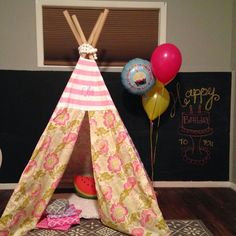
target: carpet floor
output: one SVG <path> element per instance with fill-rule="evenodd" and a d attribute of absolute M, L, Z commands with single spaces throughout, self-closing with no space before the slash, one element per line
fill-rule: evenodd
<path fill-rule="evenodd" d="M 37 229 L 33 230 L 28 233 L 27 236 L 122 236 L 127 234 L 118 232 L 112 229 L 105 226 L 97 219 L 91 220 L 81 220 L 80 224 L 73 227 L 67 231 L 61 231 L 51 230 Z M 171 236 L 213 236 L 201 220 L 166 220 L 167 223 L 171 231 Z"/>

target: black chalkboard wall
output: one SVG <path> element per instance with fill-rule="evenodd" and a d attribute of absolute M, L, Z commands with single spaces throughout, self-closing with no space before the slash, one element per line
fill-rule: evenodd
<path fill-rule="evenodd" d="M 154 126 L 158 133 L 157 151 L 154 180 L 167 180 L 171 181 L 190 180 L 207 180 L 224 181 L 229 179 L 229 135 L 230 117 L 231 73 L 179 73 L 177 77 L 167 86 L 171 99 L 168 109 L 160 118 L 159 128 L 156 119 Z M 0 145 L 3 155 L 3 161 L 0 170 L 0 183 L 13 183 L 17 182 L 24 168 L 27 163 L 36 144 L 50 117 L 65 86 L 72 72 L 18 71 L 1 70 L 0 75 Z M 103 73 L 104 79 L 120 114 L 140 155 L 146 169 L 150 175 L 150 164 L 149 121 L 143 109 L 140 96 L 132 95 L 125 90 L 120 81 L 120 73 Z"/>

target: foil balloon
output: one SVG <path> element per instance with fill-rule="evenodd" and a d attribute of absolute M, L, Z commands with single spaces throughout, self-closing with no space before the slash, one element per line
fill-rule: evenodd
<path fill-rule="evenodd" d="M 121 81 L 124 87 L 130 92 L 134 94 L 141 95 L 145 94 L 155 83 L 155 79 L 152 73 L 150 61 L 137 58 L 128 62 L 124 67 L 121 74 Z"/>
<path fill-rule="evenodd" d="M 174 79 L 178 72 L 181 66 L 182 60 L 181 52 L 180 51 L 174 44 L 166 43 L 156 47 L 156 48 L 152 54 L 151 59 L 151 65 L 153 73 L 157 79 L 157 80 L 161 82 L 165 85 L 172 81 Z"/>
<path fill-rule="evenodd" d="M 142 96 L 142 101 L 143 107 L 147 115 L 150 120 L 153 120 L 160 116 L 165 112 L 169 105 L 170 100 L 170 96 L 169 93 L 163 84 L 157 81 L 155 85 L 153 86 L 151 90 L 149 90 L 146 94 Z"/>

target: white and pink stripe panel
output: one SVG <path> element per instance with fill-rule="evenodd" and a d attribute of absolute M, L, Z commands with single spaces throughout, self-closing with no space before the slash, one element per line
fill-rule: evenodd
<path fill-rule="evenodd" d="M 98 67 L 94 60 L 90 60 L 80 57 L 80 58 L 62 95 L 59 101 L 57 108 L 71 108 L 83 110 L 98 110 L 115 109 L 115 107 L 108 90 L 105 84 Z"/>

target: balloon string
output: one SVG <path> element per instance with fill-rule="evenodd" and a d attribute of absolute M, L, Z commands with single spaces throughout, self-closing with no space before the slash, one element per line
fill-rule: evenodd
<path fill-rule="evenodd" d="M 154 124 L 152 120 L 150 118 L 150 154 L 151 170 L 151 179 L 153 182 L 154 178 L 154 168 L 155 158 L 154 160 L 155 156 L 154 156 L 155 154 L 155 148 L 156 150 L 155 146 L 153 150 L 153 134 L 154 134 L 153 130 Z M 157 102 L 155 99 L 155 104 L 153 110 L 151 118 L 153 118 L 154 114 L 155 109 L 156 111 Z"/>
<path fill-rule="evenodd" d="M 149 136 L 150 140 L 150 155 L 151 171 L 151 179 L 153 182 L 154 173 L 154 169 L 153 154 L 153 123 L 151 119 L 150 121 L 150 130 L 149 134 L 150 132 L 150 138 Z"/>
<path fill-rule="evenodd" d="M 157 149 L 158 139 L 159 135 L 158 137 L 158 127 L 159 129 L 161 115 L 158 116 L 157 126 L 156 129 L 155 140 L 153 154 L 153 166 L 155 166 L 156 160 Z M 163 87 L 161 93 L 162 98 L 164 94 L 164 87 Z M 159 109 L 160 112 L 162 107 L 162 105 L 162 103 Z M 157 113 L 159 114 L 159 112 Z"/>
<path fill-rule="evenodd" d="M 156 151 L 157 153 L 156 149 L 157 150 L 158 136 L 158 130 L 160 122 L 160 117 L 159 115 L 157 124 L 156 133 L 155 140 L 154 149 L 153 154 L 154 152 L 153 157 L 153 165 L 155 165 L 156 161 Z"/>

